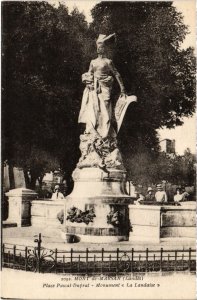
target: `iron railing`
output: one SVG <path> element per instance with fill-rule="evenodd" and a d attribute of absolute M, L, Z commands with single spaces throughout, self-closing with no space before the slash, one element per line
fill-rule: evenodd
<path fill-rule="evenodd" d="M 114 274 L 136 273 L 159 272 L 178 272 L 180 271 L 195 272 L 196 268 L 196 254 L 194 249 L 176 250 L 165 250 L 162 248 L 159 250 L 135 250 L 132 248 L 126 251 L 118 248 L 115 250 L 106 250 L 103 248 L 100 250 L 89 250 L 87 247 L 84 251 L 71 249 L 68 251 L 55 249 L 53 250 L 42 247 L 41 233 L 34 241 L 37 245 L 35 247 L 29 246 L 6 244 L 2 244 L 2 266 L 7 268 L 20 269 L 27 271 L 42 272 L 64 273 L 77 274 Z"/>

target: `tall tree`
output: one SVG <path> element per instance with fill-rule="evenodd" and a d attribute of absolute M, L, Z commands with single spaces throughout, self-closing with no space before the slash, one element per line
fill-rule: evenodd
<path fill-rule="evenodd" d="M 9 2 L 3 1 L 2 6 L 2 19 L 3 23 L 2 42 L 2 158 L 9 161 L 10 165 L 17 165 L 31 171 L 35 176 L 40 177 L 47 168 L 54 168 L 58 164 L 65 172 L 65 177 L 69 179 L 79 156 L 78 144 L 80 131 L 77 125 L 77 121 L 83 88 L 81 81 L 81 74 L 87 70 L 89 62 L 95 55 L 95 40 L 99 33 L 106 34 L 116 32 L 117 36 L 117 42 L 114 57 L 115 64 L 120 72 L 126 85 L 127 92 L 137 95 L 139 103 L 130 105 L 121 130 L 119 134 L 120 146 L 126 161 L 127 167 L 132 177 L 132 160 L 134 153 L 140 152 L 151 161 L 157 157 L 158 149 L 158 139 L 155 131 L 162 126 L 172 127 L 181 124 L 181 117 L 193 115 L 195 104 L 195 61 L 192 48 L 181 50 L 180 46 L 187 32 L 187 28 L 183 23 L 183 19 L 170 2 L 103 2 L 96 5 L 92 11 L 93 21 L 89 28 L 83 14 L 76 9 L 69 14 L 66 5 L 60 5 L 57 9 L 46 2 Z M 116 85 L 114 97 L 118 94 Z"/>
<path fill-rule="evenodd" d="M 84 66 L 83 36 L 86 36 L 87 26 L 84 15 L 75 10 L 70 16 L 67 8 L 61 4 L 57 9 L 45 2 L 2 2 L 2 9 L 3 28 L 2 37 L 3 42 L 2 51 L 2 69 L 3 77 L 2 86 L 3 90 L 2 97 L 2 115 L 3 159 L 7 159 L 10 165 L 22 166 L 26 170 L 30 170 L 36 176 L 46 170 L 46 166 L 58 162 L 60 166 L 66 170 L 69 176 L 76 162 L 79 152 L 72 149 L 78 149 L 78 136 L 77 119 L 80 106 L 80 98 L 82 93 L 81 76 Z M 46 157 L 52 161 L 46 165 Z M 35 180 L 30 185 L 34 186 Z"/>
<path fill-rule="evenodd" d="M 195 107 L 195 60 L 192 47 L 185 50 L 181 49 L 181 45 L 188 31 L 183 22 L 183 18 L 182 14 L 178 12 L 171 2 L 110 2 L 98 3 L 92 10 L 93 21 L 91 25 L 91 29 L 95 37 L 98 33 L 107 34 L 115 32 L 117 36 L 117 40 L 114 53 L 114 61 L 123 78 L 128 93 L 135 94 L 138 98 L 138 103 L 130 107 L 128 111 L 122 128 L 119 135 L 120 145 L 127 161 L 139 148 L 142 143 L 150 152 L 157 150 L 158 140 L 156 130 L 164 126 L 171 128 L 182 124 L 182 117 L 189 117 L 194 113 Z M 132 171 L 132 166 L 127 163 L 127 167 Z"/>
<path fill-rule="evenodd" d="M 180 185 L 184 185 L 195 186 L 196 182 L 195 183 L 196 167 L 196 158 L 194 154 L 193 155 L 188 147 L 184 152 L 184 155 L 180 156 L 178 156 L 173 160 L 171 160 L 172 167 L 171 174 L 171 182 L 173 182 Z"/>

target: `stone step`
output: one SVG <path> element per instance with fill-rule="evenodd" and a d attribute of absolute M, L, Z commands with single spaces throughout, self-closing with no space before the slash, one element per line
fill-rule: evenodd
<path fill-rule="evenodd" d="M 3 228 L 17 227 L 17 223 L 8 221 L 3 221 Z"/>

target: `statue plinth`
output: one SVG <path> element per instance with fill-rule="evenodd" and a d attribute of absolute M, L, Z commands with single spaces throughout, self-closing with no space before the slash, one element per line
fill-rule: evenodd
<path fill-rule="evenodd" d="M 65 214 L 65 220 L 67 236 L 77 235 L 81 241 L 90 242 L 102 242 L 106 243 L 114 241 L 128 240 L 130 227 L 129 220 L 129 213 L 128 204 L 132 204 L 132 199 L 126 192 L 126 174 L 122 159 L 121 154 L 118 148 L 117 138 L 117 134 L 120 129 L 126 111 L 129 104 L 136 101 L 136 97 L 132 96 L 128 97 L 125 93 L 125 89 L 120 74 L 114 66 L 112 61 L 106 57 L 105 48 L 105 42 L 116 35 L 114 34 L 108 36 L 100 34 L 97 43 L 98 58 L 92 60 L 88 72 L 82 75 L 82 81 L 86 86 L 83 93 L 82 102 L 78 122 L 86 124 L 86 128 L 84 134 L 80 136 L 80 143 L 81 157 L 73 174 L 74 183 L 74 189 L 71 195 L 67 199 Z M 111 93 L 114 79 L 115 77 L 120 87 L 121 94 L 117 101 L 114 113 L 112 111 L 112 104 Z"/>
<path fill-rule="evenodd" d="M 128 240 L 130 227 L 129 220 L 129 212 L 128 205 L 132 203 L 132 198 L 126 193 L 126 171 L 115 169 L 107 169 L 107 172 L 97 167 L 92 167 L 88 168 L 81 168 L 83 169 L 76 168 L 72 175 L 75 183 L 73 191 L 67 198 L 65 216 L 66 234 L 77 236 L 81 242 L 95 242 L 104 243 Z"/>

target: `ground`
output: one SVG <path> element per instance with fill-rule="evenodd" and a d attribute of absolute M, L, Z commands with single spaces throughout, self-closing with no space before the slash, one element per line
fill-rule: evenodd
<path fill-rule="evenodd" d="M 42 246 L 51 249 L 65 250 L 69 250 L 72 248 L 78 250 L 85 250 L 87 247 L 91 250 L 97 250 L 103 248 L 106 250 L 116 250 L 118 247 L 122 250 L 127 250 L 133 248 L 136 250 L 144 250 L 148 248 L 152 250 L 158 250 L 162 247 L 164 250 L 167 249 L 179 249 L 179 250 L 191 248 L 195 250 L 195 239 L 187 238 L 183 239 L 167 238 L 163 239 L 160 243 L 154 243 L 150 242 L 145 244 L 143 242 L 139 242 L 134 244 L 128 241 L 116 243 L 107 244 L 85 243 L 81 243 L 83 242 L 69 244 L 64 241 L 61 235 L 61 227 L 58 228 L 50 226 L 44 227 L 34 227 L 31 226 L 27 227 L 21 227 L 3 228 L 3 243 L 8 243 L 29 246 L 34 246 L 36 245 L 34 241 L 38 236 L 40 232 L 42 235 Z"/>
<path fill-rule="evenodd" d="M 5 298 L 36 299 L 130 299 L 195 299 L 195 275 L 188 271 L 182 272 L 150 272 L 146 274 L 134 273 L 123 273 L 126 275 L 114 275 L 116 278 L 105 279 L 109 275 L 99 274 L 94 277 L 83 275 L 60 274 L 25 272 L 25 271 L 3 268 L 1 273 L 2 277 L 1 282 L 1 296 Z M 33 227 L 16 227 L 3 229 L 3 242 L 25 246 L 36 246 L 37 243 L 33 241 L 38 238 L 40 232 L 42 235 L 42 246 L 49 249 L 68 250 L 72 248 L 77 251 L 84 251 L 87 247 L 91 250 L 100 250 L 103 248 L 108 251 L 116 250 L 118 248 L 126 252 L 132 248 L 136 250 L 144 250 L 148 248 L 151 250 L 157 250 L 162 247 L 165 250 L 178 250 L 191 248 L 195 249 L 195 241 L 190 239 L 166 239 L 157 244 L 151 242 L 147 244 L 139 243 L 133 244 L 130 242 L 123 242 L 107 244 L 79 243 L 69 244 L 64 242 L 61 236 L 61 227 Z"/>

